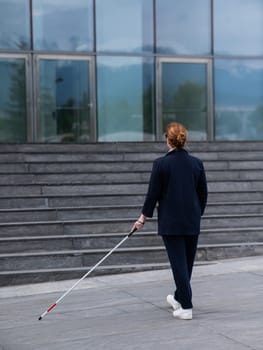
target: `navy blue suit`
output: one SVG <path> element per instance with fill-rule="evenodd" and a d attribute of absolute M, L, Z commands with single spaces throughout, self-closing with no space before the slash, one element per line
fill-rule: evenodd
<path fill-rule="evenodd" d="M 207 196 L 207 188 L 205 172 L 202 162 L 198 158 L 191 156 L 183 149 L 169 151 L 164 157 L 159 158 L 154 161 L 148 191 L 142 212 L 146 217 L 152 217 L 155 206 L 158 202 L 158 233 L 161 235 L 195 235 L 200 233 L 200 223 L 201 215 L 203 215 L 206 204 Z"/>
<path fill-rule="evenodd" d="M 201 160 L 188 154 L 187 150 L 181 149 L 170 151 L 164 156 L 154 161 L 147 194 L 142 212 L 147 217 L 152 217 L 155 206 L 158 204 L 158 233 L 162 236 L 172 269 L 176 287 L 174 296 L 184 309 L 192 308 L 192 294 L 190 282 L 197 246 L 200 229 L 200 221 L 205 209 L 207 198 L 207 185 L 204 167 Z"/>

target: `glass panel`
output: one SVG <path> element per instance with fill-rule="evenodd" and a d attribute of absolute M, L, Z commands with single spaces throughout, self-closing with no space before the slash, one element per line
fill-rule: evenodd
<path fill-rule="evenodd" d="M 189 138 L 191 141 L 198 140 L 207 140 L 207 65 L 204 63 L 181 63 L 167 62 L 162 64 L 162 123 L 163 132 L 165 132 L 168 123 L 177 121 L 183 124 L 188 130 L 189 134 Z"/>
<path fill-rule="evenodd" d="M 216 126 L 216 140 L 263 140 L 263 60 L 215 60 L 215 96 Z"/>
<path fill-rule="evenodd" d="M 156 31 L 157 37 L 157 52 L 167 54 L 171 53 L 191 55 L 194 54 L 209 54 L 211 51 L 211 14 L 210 0 L 157 0 L 157 11 L 156 9 L 157 25 Z"/>
<path fill-rule="evenodd" d="M 98 141 L 149 141 L 154 139 L 154 110 L 153 103 L 154 99 L 153 78 L 153 60 L 151 59 L 120 57 L 98 57 L 98 70 L 97 74 L 98 82 Z"/>
<path fill-rule="evenodd" d="M 153 52 L 153 13 L 152 0 L 97 0 L 96 5 L 97 47 L 97 51 L 116 51 L 139 52 Z"/>
<path fill-rule="evenodd" d="M 34 50 L 48 50 L 81 51 L 93 51 L 93 11 L 92 0 L 55 0 L 33 0 L 33 17 L 34 39 Z"/>
<path fill-rule="evenodd" d="M 46 60 L 42 59 L 39 64 L 39 77 L 40 81 L 39 92 L 40 104 L 38 105 L 40 118 L 40 141 L 47 142 L 86 142 L 90 141 L 90 100 L 89 77 L 89 61 L 67 60 Z"/>
<path fill-rule="evenodd" d="M 263 1 L 261 0 L 214 0 L 214 39 L 215 53 L 218 54 L 246 55 L 263 55 Z"/>
<path fill-rule="evenodd" d="M 1 91 L 0 98 L 0 142 L 26 142 L 26 117 L 27 113 L 26 108 L 26 84 L 25 59 L 14 59 L 0 58 L 0 77 L 1 75 L 0 86 Z"/>
<path fill-rule="evenodd" d="M 30 48 L 30 34 L 29 13 L 29 0 L 1 0 L 0 21 L 0 48 L 7 49 L 15 49 L 26 50 Z"/>

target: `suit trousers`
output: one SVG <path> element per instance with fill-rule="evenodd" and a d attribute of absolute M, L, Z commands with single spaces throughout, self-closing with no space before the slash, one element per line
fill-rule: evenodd
<path fill-rule="evenodd" d="M 162 238 L 166 248 L 167 253 L 170 263 L 176 287 L 174 294 L 174 298 L 179 302 L 184 309 L 189 309 L 193 307 L 192 302 L 192 293 L 191 284 L 190 284 L 193 266 L 197 248 L 198 240 L 199 235 L 178 236 L 176 235 L 163 235 Z"/>

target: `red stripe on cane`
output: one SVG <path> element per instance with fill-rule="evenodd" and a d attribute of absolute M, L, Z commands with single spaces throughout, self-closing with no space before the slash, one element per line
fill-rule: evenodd
<path fill-rule="evenodd" d="M 49 312 L 55 307 L 56 307 L 57 304 L 55 302 L 54 304 L 50 306 L 47 310 L 47 312 Z"/>

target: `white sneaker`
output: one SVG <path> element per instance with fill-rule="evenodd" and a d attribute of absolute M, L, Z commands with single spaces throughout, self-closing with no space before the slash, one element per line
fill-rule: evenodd
<path fill-rule="evenodd" d="M 192 315 L 192 309 L 184 309 L 181 307 L 179 308 L 173 312 L 173 316 L 180 319 L 185 320 L 192 320 L 193 316 Z"/>
<path fill-rule="evenodd" d="M 167 303 L 172 306 L 174 310 L 176 310 L 180 308 L 181 307 L 180 303 L 176 301 L 173 295 L 168 295 L 167 298 Z"/>

